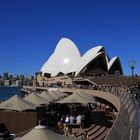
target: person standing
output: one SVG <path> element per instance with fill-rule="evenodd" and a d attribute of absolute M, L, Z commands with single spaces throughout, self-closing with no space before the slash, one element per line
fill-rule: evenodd
<path fill-rule="evenodd" d="M 76 119 L 78 121 L 75 123 L 80 124 L 81 124 L 81 118 L 82 118 L 80 114 L 79 114 Z"/>

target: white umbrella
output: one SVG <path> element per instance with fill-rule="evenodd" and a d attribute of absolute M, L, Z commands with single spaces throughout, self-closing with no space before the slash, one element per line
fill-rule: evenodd
<path fill-rule="evenodd" d="M 0 109 L 14 110 L 21 111 L 25 110 L 34 109 L 37 107 L 36 105 L 30 102 L 26 101 L 20 97 L 19 97 L 16 95 L 14 95 L 14 96 L 9 99 L 10 100 L 5 101 L 0 104 Z"/>
<path fill-rule="evenodd" d="M 58 90 L 53 90 L 54 92 L 55 93 L 59 95 L 60 97 L 64 97 L 69 95 L 68 94 L 60 91 Z"/>
<path fill-rule="evenodd" d="M 56 102 L 59 103 L 84 103 L 82 104 L 93 103 L 94 101 L 94 99 L 89 97 L 86 97 L 82 95 L 79 93 L 73 93 L 73 94 L 65 98 L 60 101 Z"/>
<path fill-rule="evenodd" d="M 53 97 L 48 94 L 47 91 L 43 91 L 42 93 L 37 96 L 39 96 L 46 99 L 51 102 L 54 100 Z"/>
<path fill-rule="evenodd" d="M 51 91 L 46 92 L 53 97 L 53 99 L 57 100 L 57 99 L 61 98 L 61 95 L 56 93 L 54 90 L 49 90 Z"/>
<path fill-rule="evenodd" d="M 28 133 L 22 137 L 17 140 L 73 140 L 73 139 L 66 136 L 63 136 L 52 131 L 45 128 L 47 127 L 41 125 L 37 126 Z"/>
<path fill-rule="evenodd" d="M 39 106 L 39 105 L 44 104 L 48 104 L 50 101 L 37 95 L 33 93 L 29 95 L 24 98 L 25 100 L 35 104 Z"/>
<path fill-rule="evenodd" d="M 47 91 L 43 91 L 40 95 L 41 96 L 44 98 L 48 98 L 48 99 L 53 101 L 57 99 L 59 97 L 54 97 L 52 94 Z M 46 97 L 43 97 L 44 96 Z"/>

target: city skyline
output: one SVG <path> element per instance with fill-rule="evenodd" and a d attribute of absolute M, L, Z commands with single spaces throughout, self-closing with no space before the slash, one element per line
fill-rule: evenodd
<path fill-rule="evenodd" d="M 1 66 L 0 71 L 0 75 L 7 71 L 11 74 L 33 74 L 41 69 L 42 66 L 50 56 L 53 52 L 59 40 L 63 37 L 73 40 L 81 53 L 82 55 L 89 49 L 99 45 L 103 45 L 111 58 L 117 55 L 120 59 L 123 67 L 124 75 L 131 75 L 131 70 L 128 64 L 131 59 L 135 60 L 136 62 L 135 74 L 140 75 L 139 49 L 140 43 L 139 39 L 140 33 L 140 2 L 136 0 L 132 1 L 123 1 L 119 0 L 115 1 L 108 0 L 104 1 L 90 0 L 76 0 L 78 1 L 70 0 L 45 0 L 38 1 L 36 0 L 27 0 L 21 1 L 15 0 L 11 1 L 7 0 L 5 1 L 0 1 L 0 20 L 1 18 L 0 27 L 0 46 L 1 50 L 0 61 Z"/>

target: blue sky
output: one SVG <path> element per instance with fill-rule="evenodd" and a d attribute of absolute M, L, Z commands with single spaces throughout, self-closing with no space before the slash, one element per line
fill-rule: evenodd
<path fill-rule="evenodd" d="M 83 54 L 89 49 L 98 45 L 103 45 L 108 53 L 110 57 L 116 56 L 120 57 L 125 75 L 130 75 L 131 71 L 128 65 L 129 60 L 134 59 L 137 64 L 134 72 L 140 75 L 140 7 L 140 1 L 136 0 L 68 0 L 1 0 L 0 3 L 0 75 L 4 72 L 8 72 L 12 74 L 33 74 L 38 71 L 54 50 L 58 42 L 62 37 L 66 37 L 74 41 L 77 46 L 82 54 Z"/>

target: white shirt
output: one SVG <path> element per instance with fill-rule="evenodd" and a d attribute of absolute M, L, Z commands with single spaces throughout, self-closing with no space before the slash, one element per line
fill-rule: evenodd
<path fill-rule="evenodd" d="M 81 115 L 78 115 L 77 118 L 77 123 L 81 123 Z"/>
<path fill-rule="evenodd" d="M 68 117 L 67 115 L 65 121 L 67 123 L 69 123 L 70 119 L 69 115 Z"/>

